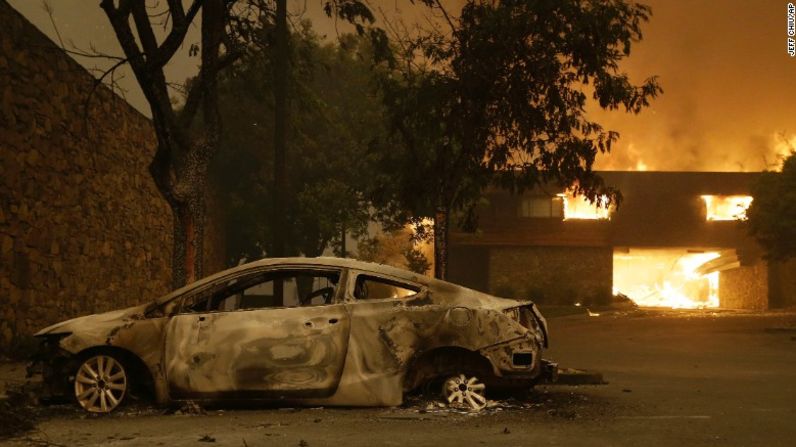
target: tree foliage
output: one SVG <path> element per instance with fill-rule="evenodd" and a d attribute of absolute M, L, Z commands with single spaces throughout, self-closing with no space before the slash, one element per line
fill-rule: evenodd
<path fill-rule="evenodd" d="M 618 134 L 589 119 L 585 111 L 590 96 L 600 107 L 638 113 L 661 91 L 654 76 L 635 86 L 618 65 L 630 52 L 632 44 L 642 39 L 641 24 L 650 18 L 651 8 L 628 0 L 467 0 L 458 15 L 451 14 L 436 0 L 422 0 L 439 14 L 441 25 L 410 36 L 396 36 L 397 49 L 381 82 L 392 128 L 402 143 L 397 151 L 385 151 L 384 165 L 394 166 L 394 175 L 382 173 L 391 179 L 374 192 L 380 203 L 396 212 L 435 218 L 434 236 L 437 276 L 444 277 L 446 264 L 447 224 L 449 213 L 459 213 L 461 225 L 475 226 L 473 208 L 487 187 L 494 184 L 516 192 L 549 181 L 572 188 L 592 199 L 605 193 L 611 202 L 620 198 L 591 170 L 597 154 L 609 151 Z"/>
<path fill-rule="evenodd" d="M 784 160 L 781 171 L 771 171 L 763 172 L 752 188 L 753 201 L 748 210 L 747 215 L 750 232 L 757 240 L 765 251 L 768 259 L 784 261 L 796 257 L 796 152 L 792 152 L 790 156 Z"/>
<path fill-rule="evenodd" d="M 405 268 L 416 273 L 425 274 L 431 269 L 431 264 L 423 251 L 422 241 L 417 241 L 414 232 L 405 226 L 400 228 L 361 238 L 357 245 L 357 259 L 388 265 L 400 268 Z"/>
<path fill-rule="evenodd" d="M 370 173 L 368 149 L 371 142 L 384 132 L 382 107 L 375 93 L 370 72 L 371 51 L 366 39 L 351 35 L 342 36 L 338 44 L 322 44 L 307 22 L 291 38 L 291 79 L 289 85 L 291 124 L 288 130 L 286 170 L 287 184 L 285 211 L 287 229 L 277 234 L 269 213 L 272 206 L 273 151 L 263 150 L 262 142 L 272 141 L 274 109 L 271 59 L 267 54 L 244 61 L 220 80 L 221 111 L 238 119 L 228 121 L 221 143 L 222 150 L 213 167 L 214 181 L 224 199 L 227 233 L 227 250 L 230 260 L 235 261 L 241 257 L 258 258 L 268 251 L 270 241 L 277 237 L 284 240 L 287 255 L 319 256 L 328 246 L 339 247 L 343 227 L 354 236 L 364 233 L 369 218 L 368 205 L 364 192 Z"/>
<path fill-rule="evenodd" d="M 202 277 L 207 175 L 209 164 L 217 152 L 222 126 L 222 114 L 218 107 L 217 82 L 219 74 L 255 48 L 264 51 L 273 46 L 275 2 L 284 7 L 286 0 L 170 0 L 152 3 L 141 0 L 101 0 L 100 6 L 106 14 L 124 54 L 109 70 L 99 76 L 98 83 L 125 63 L 129 64 L 141 89 L 149 104 L 157 140 L 157 149 L 149 167 L 154 182 L 172 210 L 174 223 L 172 280 L 175 287 Z M 189 56 L 198 55 L 201 61 L 198 75 L 186 86 L 184 104 L 177 105 L 170 96 L 170 89 L 175 85 L 166 78 L 165 67 L 183 46 L 188 31 L 201 15 L 200 45 L 191 44 L 188 50 Z M 361 0 L 328 0 L 324 3 L 327 14 L 351 22 L 360 30 L 373 21 L 373 15 Z M 163 27 L 165 37 L 159 38 L 156 32 L 157 27 Z"/>

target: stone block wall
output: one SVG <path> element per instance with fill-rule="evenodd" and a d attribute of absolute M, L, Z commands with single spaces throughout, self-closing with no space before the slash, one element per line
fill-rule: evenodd
<path fill-rule="evenodd" d="M 610 301 L 613 269 L 613 250 L 609 247 L 489 247 L 489 292 L 499 296 L 522 298 L 529 298 L 541 303 L 554 304 L 571 304 L 577 302 L 588 304 L 606 304 Z"/>
<path fill-rule="evenodd" d="M 171 243 L 172 227 L 170 210 L 156 189 L 147 168 L 156 144 L 150 121 L 105 87 L 96 89 L 86 115 L 83 108 L 94 78 L 5 2 L 0 0 L 0 171 L 0 351 L 8 348 L 15 337 L 27 335 L 49 324 L 75 316 L 137 304 L 167 292 L 170 287 Z"/>
<path fill-rule="evenodd" d="M 768 300 L 769 294 L 769 277 L 767 263 L 762 260 L 752 265 L 721 271 L 719 277 L 719 304 L 721 308 L 755 310 L 766 310 L 769 306 Z"/>
<path fill-rule="evenodd" d="M 796 308 L 796 259 L 791 259 L 787 261 L 768 261 L 769 275 L 769 307 L 778 309 L 781 308 L 788 308 L 792 309 Z"/>

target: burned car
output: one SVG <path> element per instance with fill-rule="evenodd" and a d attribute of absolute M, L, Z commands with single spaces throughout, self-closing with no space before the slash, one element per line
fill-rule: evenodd
<path fill-rule="evenodd" d="M 262 399 L 310 405 L 379 406 L 401 405 L 405 392 L 430 384 L 441 388 L 444 400 L 478 409 L 486 405 L 486 387 L 528 387 L 556 369 L 540 357 L 548 342 L 546 321 L 532 302 L 500 298 L 400 269 L 341 258 L 282 258 L 257 261 L 215 274 L 149 303 L 125 309 L 77 318 L 50 326 L 35 334 L 42 340 L 41 352 L 37 355 L 44 382 L 52 395 L 73 396 L 86 411 L 102 413 L 113 411 L 131 392 L 150 391 L 158 403 L 188 400 Z"/>

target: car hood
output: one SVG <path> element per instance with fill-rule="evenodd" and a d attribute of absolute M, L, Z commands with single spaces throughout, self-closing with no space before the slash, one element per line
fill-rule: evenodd
<path fill-rule="evenodd" d="M 143 314 L 146 305 L 140 305 L 122 309 L 79 317 L 57 323 L 47 327 L 37 332 L 34 336 L 41 336 L 53 334 L 68 333 L 90 330 L 98 326 L 104 326 L 110 323 L 117 322 L 132 318 Z"/>

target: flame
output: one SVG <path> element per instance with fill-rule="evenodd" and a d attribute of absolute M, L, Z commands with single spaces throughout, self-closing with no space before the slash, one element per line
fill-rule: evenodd
<path fill-rule="evenodd" d="M 751 196 L 735 195 L 726 196 L 706 195 L 701 196 L 706 206 L 706 219 L 709 221 L 719 221 L 742 220 L 746 219 L 746 212 L 753 199 Z"/>
<path fill-rule="evenodd" d="M 719 252 L 709 252 L 691 253 L 684 249 L 633 249 L 626 252 L 615 252 L 613 278 L 614 294 L 622 293 L 640 306 L 679 308 L 687 309 L 719 307 L 719 272 L 700 274 L 696 270 L 704 264 L 720 256 Z"/>
<path fill-rule="evenodd" d="M 609 220 L 612 208 L 608 203 L 608 197 L 605 195 L 600 195 L 594 203 L 589 202 L 584 196 L 578 196 L 569 190 L 564 193 L 556 195 L 562 199 L 563 204 L 564 220 L 578 219 L 601 220 Z"/>

